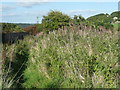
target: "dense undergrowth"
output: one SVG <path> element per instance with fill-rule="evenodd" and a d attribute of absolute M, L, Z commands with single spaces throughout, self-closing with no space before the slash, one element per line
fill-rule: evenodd
<path fill-rule="evenodd" d="M 118 31 L 111 32 L 109 31 L 102 32 L 85 30 L 85 31 L 69 28 L 67 29 L 69 30 L 64 30 L 54 31 L 47 35 L 36 36 L 32 37 L 31 36 L 27 37 L 22 41 L 19 42 L 19 43 L 4 47 L 4 53 L 3 58 L 6 64 L 7 70 L 11 61 L 11 72 L 9 76 L 11 79 L 14 75 L 16 77 L 12 80 L 14 80 L 14 84 L 10 86 L 13 87 L 34 88 L 118 88 L 119 82 L 119 76 L 118 71 L 119 73 L 118 56 L 119 55 L 118 48 Z"/>

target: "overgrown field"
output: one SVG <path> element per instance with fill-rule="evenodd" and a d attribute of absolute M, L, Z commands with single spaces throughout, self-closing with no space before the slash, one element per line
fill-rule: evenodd
<path fill-rule="evenodd" d="M 5 71 L 6 73 L 9 67 L 11 71 L 8 75 L 10 80 L 10 76 L 12 79 L 14 75 L 15 77 L 13 80 L 13 84 L 10 86 L 12 87 L 37 88 L 118 88 L 119 86 L 119 77 L 120 77 L 118 73 L 119 72 L 118 57 L 119 53 L 118 40 L 119 39 L 118 35 L 118 31 L 113 32 L 105 31 L 107 32 L 91 31 L 88 30 L 84 31 L 71 28 L 68 28 L 68 30 L 64 30 L 54 31 L 49 34 L 45 35 L 37 36 L 32 37 L 32 36 L 27 37 L 22 41 L 19 42 L 19 43 L 4 47 L 3 58 L 6 67 Z M 5 79 L 9 81 L 6 76 Z M 5 83 L 3 87 L 6 87 Z M 10 83 L 12 82 L 7 82 Z"/>

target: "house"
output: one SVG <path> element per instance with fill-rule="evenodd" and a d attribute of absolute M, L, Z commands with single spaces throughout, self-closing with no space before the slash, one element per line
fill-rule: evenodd
<path fill-rule="evenodd" d="M 114 17 L 113 20 L 117 20 L 118 18 L 119 17 Z"/>
<path fill-rule="evenodd" d="M 29 26 L 24 28 L 23 29 L 23 30 L 31 34 L 32 35 L 36 35 L 38 33 L 37 30 L 36 26 Z"/>

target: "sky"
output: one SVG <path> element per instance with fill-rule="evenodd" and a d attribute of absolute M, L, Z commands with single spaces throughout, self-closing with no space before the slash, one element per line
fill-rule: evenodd
<path fill-rule="evenodd" d="M 110 14 L 115 11 L 118 11 L 118 1 L 120 0 L 102 0 L 98 1 L 94 0 L 18 0 L 20 1 L 12 0 L 2 0 L 2 2 L 0 4 L 0 22 L 18 23 L 37 23 L 38 20 L 39 22 L 40 24 L 43 16 L 47 16 L 48 12 L 52 11 L 50 10 L 55 10 L 60 11 L 65 14 L 70 15 L 68 16 L 73 17 L 75 15 L 81 15 L 86 18 L 87 18 L 94 15 L 101 13 L 106 13 Z M 38 16 L 38 19 L 37 18 Z"/>

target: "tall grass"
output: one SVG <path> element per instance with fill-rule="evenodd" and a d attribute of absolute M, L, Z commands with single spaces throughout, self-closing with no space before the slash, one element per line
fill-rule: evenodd
<path fill-rule="evenodd" d="M 49 35 L 41 37 L 36 37 L 36 39 L 31 48 L 30 47 L 29 61 L 28 61 L 26 70 L 24 72 L 24 76 L 25 82 L 23 83 L 23 87 L 28 88 L 80 88 L 114 88 L 118 87 L 118 67 L 115 66 L 118 64 L 118 37 L 117 33 L 102 32 L 84 31 L 70 30 L 70 27 L 68 30 L 51 32 Z"/>
<path fill-rule="evenodd" d="M 12 68 L 14 69 L 12 73 L 13 75 L 19 70 L 20 66 L 24 63 L 23 68 L 17 76 L 18 77 L 22 76 L 19 81 L 19 85 L 25 88 L 118 88 L 119 81 L 119 77 L 118 70 L 119 72 L 118 59 L 119 52 L 118 45 L 118 31 L 116 31 L 112 33 L 108 31 L 104 32 L 85 30 L 83 31 L 78 29 L 74 27 L 74 29 L 72 28 L 67 28 L 66 30 L 62 30 L 51 32 L 50 34 L 46 35 L 30 37 L 26 37 L 25 40 L 21 41 L 21 42 L 16 44 L 15 47 L 14 54 L 13 54 L 9 56 L 6 55 L 8 60 L 10 60 L 10 57 L 13 56 L 12 61 L 13 65 Z M 8 51 L 6 52 L 12 52 L 10 51 L 6 50 Z M 9 45 L 7 48 L 9 48 L 10 49 Z M 16 79 L 13 80 L 17 80 L 17 77 Z"/>
<path fill-rule="evenodd" d="M 6 45 L 8 44 L 1 46 L 3 47 L 2 54 L 2 76 L 0 78 L 2 82 L 1 84 L 1 88 L 10 88 L 21 87 L 21 83 L 23 82 L 23 76 L 22 74 L 24 70 L 26 67 L 26 63 L 28 59 L 30 45 L 31 41 L 30 43 L 30 39 L 29 38 L 29 42 L 26 43 L 26 38 L 28 41 L 28 37 L 26 37 L 23 41 L 19 41 L 18 43 L 10 45 Z"/>

